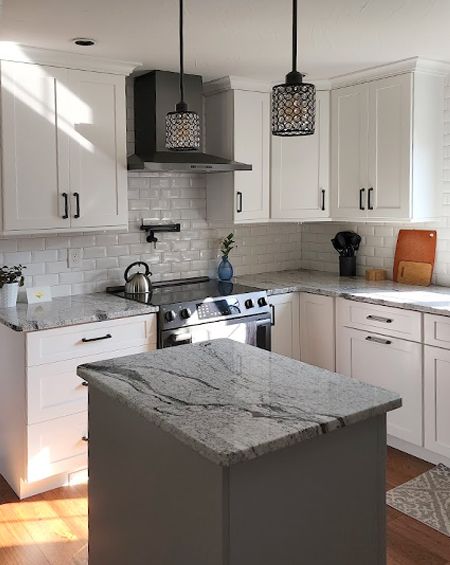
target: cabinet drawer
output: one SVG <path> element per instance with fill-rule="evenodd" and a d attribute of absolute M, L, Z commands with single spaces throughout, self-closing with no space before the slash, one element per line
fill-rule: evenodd
<path fill-rule="evenodd" d="M 82 439 L 87 436 L 88 416 L 87 411 L 69 416 L 31 425 L 27 429 L 28 439 L 27 481 L 31 482 L 55 475 L 59 473 L 75 471 L 87 466 L 87 442 Z"/>
<path fill-rule="evenodd" d="M 421 313 L 402 309 L 375 305 L 338 298 L 337 303 L 337 322 L 338 326 L 344 326 L 379 333 L 386 335 L 419 342 L 422 342 L 422 324 Z"/>
<path fill-rule="evenodd" d="M 438 315 L 424 314 L 424 338 L 425 344 L 441 347 L 446 349 L 450 349 L 450 317 L 447 317 Z"/>
<path fill-rule="evenodd" d="M 77 413 L 87 410 L 87 386 L 83 385 L 83 381 L 76 373 L 77 366 L 81 363 L 79 359 L 29 367 L 27 373 L 27 384 L 28 388 L 27 403 L 27 418 L 28 424 L 32 424 Z M 142 347 L 119 350 L 107 353 L 107 358 L 114 358 L 141 353 L 154 349 L 156 345 L 150 344 Z M 104 354 L 83 357 L 83 363 L 97 362 L 106 359 Z"/>
<path fill-rule="evenodd" d="M 72 359 L 79 359 L 98 354 L 102 354 L 107 358 L 111 352 L 121 349 L 143 346 L 149 344 L 156 344 L 156 314 L 145 316 L 138 316 L 110 321 L 92 323 L 68 327 L 40 331 L 27 334 L 27 366 L 32 366 Z"/>

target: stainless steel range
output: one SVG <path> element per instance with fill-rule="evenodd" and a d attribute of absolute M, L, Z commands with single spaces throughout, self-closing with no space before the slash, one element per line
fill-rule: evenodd
<path fill-rule="evenodd" d="M 107 291 L 126 298 L 154 305 L 159 306 L 158 321 L 158 347 L 162 348 L 220 338 L 227 338 L 246 343 L 270 350 L 271 346 L 271 327 L 272 317 L 266 291 L 247 286 L 200 277 L 155 284 L 152 292 L 147 294 L 125 294 L 123 287 L 108 287 Z"/>

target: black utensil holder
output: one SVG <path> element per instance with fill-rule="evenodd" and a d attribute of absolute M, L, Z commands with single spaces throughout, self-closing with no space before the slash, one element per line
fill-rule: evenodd
<path fill-rule="evenodd" d="M 339 256 L 339 272 L 340 276 L 356 276 L 356 256 L 347 257 L 343 256 Z"/>

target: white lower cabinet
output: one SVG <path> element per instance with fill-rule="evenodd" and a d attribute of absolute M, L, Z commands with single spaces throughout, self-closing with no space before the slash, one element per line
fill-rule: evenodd
<path fill-rule="evenodd" d="M 299 321 L 299 297 L 298 293 L 277 294 L 269 297 L 269 302 L 272 309 L 272 330 L 271 339 L 273 352 L 299 360 L 300 356 Z"/>
<path fill-rule="evenodd" d="M 345 327 L 337 327 L 337 338 L 336 371 L 364 382 L 398 393 L 402 398 L 402 407 L 389 413 L 387 417 L 387 428 L 388 434 L 418 446 L 423 446 L 422 389 L 422 344 Z"/>
<path fill-rule="evenodd" d="M 326 369 L 333 371 L 335 370 L 335 305 L 333 297 L 319 295 L 306 293 L 300 293 L 300 357 L 301 361 Z"/>
<path fill-rule="evenodd" d="M 436 347 L 429 346 L 425 346 L 424 378 L 425 420 L 425 447 L 429 450 L 444 456 L 450 458 L 450 350 L 441 349 Z"/>
<path fill-rule="evenodd" d="M 87 469 L 88 413 L 88 386 L 76 373 L 77 365 L 156 350 L 156 314 L 146 315 L 20 334 L 0 325 L 0 357 L 5 360 L 5 370 L 0 376 L 0 472 L 21 499 L 66 484 L 70 474 Z"/>

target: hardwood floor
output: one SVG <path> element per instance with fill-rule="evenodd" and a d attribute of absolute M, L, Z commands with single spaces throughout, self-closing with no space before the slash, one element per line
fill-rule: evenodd
<path fill-rule="evenodd" d="M 0 476 L 0 565 L 66 565 L 83 562 L 84 549 L 87 542 L 87 489 L 85 485 L 57 489 L 19 502 L 5 481 Z M 388 556 L 387 561 L 388 565 L 450 565 L 450 539 L 426 526 L 388 507 Z M 432 465 L 393 449 L 389 449 L 387 468 L 387 489 L 402 484 L 429 469 Z"/>

